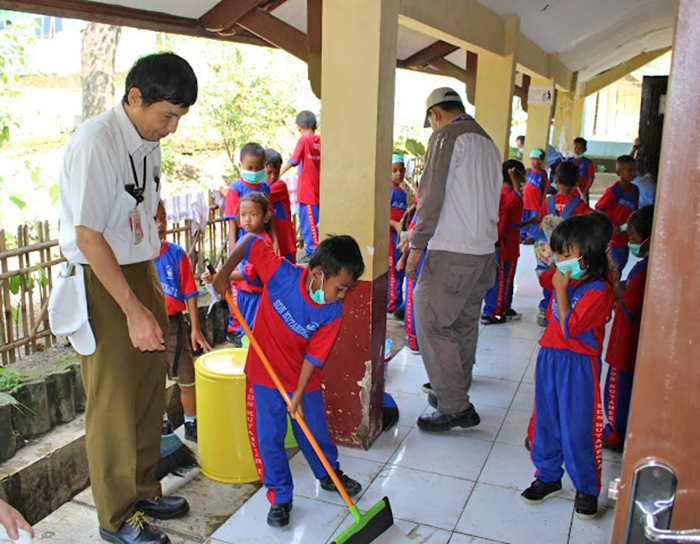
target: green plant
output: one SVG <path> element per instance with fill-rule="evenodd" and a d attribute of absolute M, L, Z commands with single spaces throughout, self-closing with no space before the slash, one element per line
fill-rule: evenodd
<path fill-rule="evenodd" d="M 0 392 L 10 392 L 29 379 L 29 377 L 12 369 L 4 368 L 0 368 Z"/>

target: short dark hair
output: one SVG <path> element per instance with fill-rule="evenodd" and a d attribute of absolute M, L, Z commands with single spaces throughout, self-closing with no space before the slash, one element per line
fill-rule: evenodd
<path fill-rule="evenodd" d="M 465 108 L 462 102 L 452 101 L 446 101 L 434 105 L 430 109 L 437 107 L 447 112 L 458 111 L 465 112 Z"/>
<path fill-rule="evenodd" d="M 241 147 L 239 156 L 239 160 L 242 161 L 245 156 L 250 156 L 261 157 L 266 158 L 265 150 L 259 143 L 250 142 Z"/>
<path fill-rule="evenodd" d="M 241 197 L 240 203 L 248 201 L 256 203 L 260 205 L 263 211 L 263 216 L 269 212 L 269 200 L 267 195 L 260 192 L 254 191 L 249 193 L 248 193 Z"/>
<path fill-rule="evenodd" d="M 282 165 L 283 159 L 281 154 L 277 150 L 270 148 L 265 149 L 265 156 L 266 164 L 270 164 L 274 168 L 280 169 Z"/>
<path fill-rule="evenodd" d="M 629 155 L 624 154 L 618 157 L 617 156 L 616 163 L 619 164 L 636 164 L 635 159 Z"/>
<path fill-rule="evenodd" d="M 163 52 L 149 55 L 139 58 L 131 68 L 126 78 L 123 103 L 128 105 L 128 94 L 132 88 L 138 88 L 141 93 L 143 106 L 148 106 L 157 102 L 165 101 L 184 108 L 190 106 L 196 102 L 198 91 L 198 85 L 196 75 L 188 62 L 173 52 Z"/>
<path fill-rule="evenodd" d="M 525 140 L 525 136 L 523 135 L 518 135 L 516 138 L 516 142 L 519 141 L 521 141 L 524 145 Z"/>
<path fill-rule="evenodd" d="M 558 225 L 554 230 L 551 237 L 550 244 L 552 251 L 558 254 L 568 253 L 574 248 L 578 249 L 584 262 L 588 274 L 593 278 L 603 279 L 607 281 L 609 270 L 609 263 L 607 253 L 607 248 L 613 229 L 609 219 L 605 215 L 597 213 L 569 217 Z"/>
<path fill-rule="evenodd" d="M 653 227 L 654 209 L 654 204 L 649 204 L 636 210 L 628 217 L 627 222 L 628 225 L 633 227 L 636 232 L 645 240 L 651 236 Z"/>
<path fill-rule="evenodd" d="M 511 159 L 505 161 L 502 166 L 502 170 L 503 178 L 504 182 L 510 182 L 510 176 L 509 171 L 511 168 L 515 168 L 519 170 L 525 174 L 525 168 L 522 162 L 518 160 Z"/>
<path fill-rule="evenodd" d="M 321 241 L 311 256 L 309 263 L 310 269 L 320 266 L 326 277 L 331 277 L 337 275 L 345 268 L 353 277 L 354 282 L 364 273 L 365 267 L 360 249 L 354 238 L 348 235 L 332 235 Z"/>
<path fill-rule="evenodd" d="M 570 187 L 575 187 L 579 180 L 579 167 L 572 161 L 564 161 L 557 166 L 555 174 L 558 179 L 558 183 Z"/>
<path fill-rule="evenodd" d="M 298 113 L 296 117 L 296 123 L 300 128 L 305 129 L 310 129 L 315 130 L 317 127 L 317 119 L 314 113 L 307 110 L 305 110 Z"/>
<path fill-rule="evenodd" d="M 587 141 L 585 138 L 581 137 L 578 137 L 574 139 L 573 143 L 576 144 L 582 144 L 587 150 Z"/>

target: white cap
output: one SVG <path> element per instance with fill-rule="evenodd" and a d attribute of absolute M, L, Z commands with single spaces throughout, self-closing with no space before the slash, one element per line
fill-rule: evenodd
<path fill-rule="evenodd" d="M 55 283 L 51 293 L 48 309 L 51 331 L 58 336 L 67 336 L 77 353 L 85 356 L 93 354 L 96 349 L 96 342 L 89 321 L 83 269 L 81 265 L 75 264 L 61 263 L 61 273 Z M 72 275 L 74 269 L 76 274 Z"/>
<path fill-rule="evenodd" d="M 436 88 L 431 92 L 426 101 L 426 116 L 424 124 L 424 128 L 430 128 L 429 114 L 428 111 L 433 107 L 444 102 L 455 102 L 463 104 L 460 95 L 453 89 L 448 87 Z"/>

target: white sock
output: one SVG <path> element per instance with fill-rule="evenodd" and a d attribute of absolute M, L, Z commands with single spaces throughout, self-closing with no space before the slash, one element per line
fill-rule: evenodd
<path fill-rule="evenodd" d="M 168 422 L 169 420 L 169 418 L 167 413 L 168 412 L 164 413 L 163 418 L 163 422 Z"/>
<path fill-rule="evenodd" d="M 185 423 L 192 423 L 196 422 L 196 416 L 189 416 L 185 415 L 184 418 Z"/>

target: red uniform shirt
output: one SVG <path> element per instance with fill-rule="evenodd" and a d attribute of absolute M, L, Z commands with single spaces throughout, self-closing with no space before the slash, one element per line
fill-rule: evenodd
<path fill-rule="evenodd" d="M 296 252 L 296 244 L 295 231 L 292 219 L 289 194 L 287 186 L 283 180 L 278 180 L 270 186 L 270 203 L 274 211 L 274 217 L 275 227 L 282 256 Z"/>
<path fill-rule="evenodd" d="M 579 179 L 578 188 L 580 193 L 582 194 L 589 180 L 593 180 L 595 176 L 595 167 L 593 162 L 589 158 L 585 157 L 578 158 L 574 157 L 568 157 L 566 161 L 572 161 L 579 167 Z"/>
<path fill-rule="evenodd" d="M 556 215 L 560 216 L 566 206 L 574 196 L 572 195 L 556 194 L 554 196 Z M 593 212 L 593 211 L 585 202 L 581 202 L 574 210 L 571 215 L 572 216 L 581 215 Z M 549 214 L 547 199 L 545 200 L 540 208 L 539 217 L 542 218 Z"/>
<path fill-rule="evenodd" d="M 196 284 L 190 262 L 183 248 L 176 244 L 163 240 L 161 244 L 161 250 L 159 255 L 154 261 L 165 296 L 167 313 L 170 317 L 186 309 L 186 300 L 199 294 Z"/>
<path fill-rule="evenodd" d="M 501 190 L 499 205 L 498 237 L 498 245 L 499 259 L 506 261 L 516 261 L 520 255 L 519 251 L 520 243 L 520 230 L 510 226 L 520 223 L 522 219 L 523 207 L 523 201 L 519 195 L 511 188 L 504 185 Z"/>
<path fill-rule="evenodd" d="M 639 188 L 631 183 L 629 188 L 625 188 L 619 181 L 606 190 L 595 206 L 596 210 L 603 212 L 611 221 L 615 225 L 618 227 L 626 223 L 631 213 L 639 207 Z M 629 241 L 629 237 L 627 232 L 620 232 L 612 237 L 610 243 L 611 246 L 623 247 L 627 245 Z"/>
<path fill-rule="evenodd" d="M 602 351 L 606 323 L 610 320 L 614 302 L 613 288 L 609 282 L 597 279 L 580 282 L 570 281 L 567 290 L 571 309 L 565 317 L 564 328 L 560 323 L 558 313 L 558 305 L 556 291 L 552 295 L 547 311 L 546 319 L 548 324 L 539 344 L 544 347 L 566 350 L 585 355 L 599 356 Z"/>
<path fill-rule="evenodd" d="M 527 181 L 523 188 L 523 208 L 526 210 L 530 210 L 535 211 L 539 210 L 542 203 L 542 198 L 549 185 L 546 173 L 544 170 L 535 171 L 534 169 L 529 169 L 527 173 Z"/>
<path fill-rule="evenodd" d="M 289 162 L 298 168 L 299 178 L 298 182 L 297 201 L 302 204 L 315 205 L 319 205 L 320 165 L 320 136 L 315 134 L 301 136 L 298 141 L 295 149 Z"/>
<path fill-rule="evenodd" d="M 264 287 L 253 329 L 254 334 L 288 392 L 292 392 L 296 389 L 304 358 L 317 366 L 323 365 L 338 335 L 342 314 L 342 304 L 338 302 L 331 304 L 319 305 L 312 301 L 304 285 L 310 268 L 296 266 L 276 255 L 271 247 L 258 237 L 253 237 L 247 245 L 245 257 L 254 267 Z M 245 369 L 246 376 L 253 383 L 273 388 L 275 387 L 256 351 L 251 349 L 248 353 Z M 317 390 L 321 384 L 321 377 L 318 371 L 312 375 L 307 391 Z"/>
<path fill-rule="evenodd" d="M 244 291 L 252 293 L 261 293 L 263 289 L 262 283 L 253 265 L 244 258 L 238 265 L 236 269 L 243 274 L 245 280 L 239 280 L 232 282 L 238 291 Z M 271 247 L 273 247 L 272 238 L 266 233 L 262 233 L 264 234 L 258 235 L 263 241 Z"/>
<path fill-rule="evenodd" d="M 644 294 L 647 272 L 648 259 L 644 259 L 635 264 L 628 276 L 623 294 L 619 300 L 616 308 L 606 354 L 606 362 L 612 367 L 630 373 L 634 371 L 638 345 Z"/>

